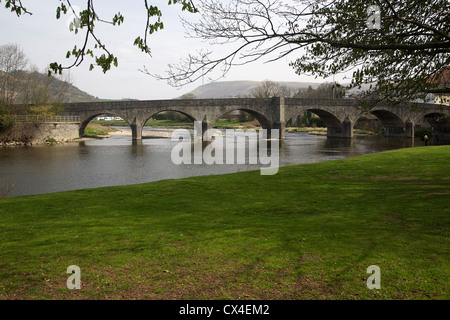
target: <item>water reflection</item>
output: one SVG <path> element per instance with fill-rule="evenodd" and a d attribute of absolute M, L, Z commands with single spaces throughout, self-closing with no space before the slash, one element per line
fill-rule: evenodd
<path fill-rule="evenodd" d="M 171 179 L 202 175 L 220 174 L 251 170 L 260 170 L 261 164 L 247 164 L 201 165 L 174 165 L 171 160 L 171 151 L 178 142 L 167 139 L 145 139 L 139 142 L 133 142 L 131 137 L 116 136 L 107 139 L 88 141 L 62 145 L 9 148 L 0 149 L 0 181 L 10 181 L 15 183 L 15 187 L 9 196 L 37 194 L 79 189 L 142 183 L 165 179 Z M 391 138 L 364 136 L 357 136 L 352 140 L 309 135 L 305 133 L 287 133 L 285 141 L 280 146 L 280 166 L 345 158 L 375 152 L 424 145 L 419 139 Z"/>

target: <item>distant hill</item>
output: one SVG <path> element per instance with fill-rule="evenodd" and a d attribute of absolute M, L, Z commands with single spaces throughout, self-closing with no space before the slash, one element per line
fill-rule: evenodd
<path fill-rule="evenodd" d="M 69 84 L 67 90 L 66 94 L 65 92 L 66 101 L 75 103 L 80 102 L 93 102 L 100 101 L 100 99 L 89 94 L 81 90 L 75 86 L 71 84 Z"/>
<path fill-rule="evenodd" d="M 52 97 L 56 97 L 61 96 L 61 100 L 65 102 L 71 102 L 75 103 L 82 102 L 92 102 L 99 101 L 99 99 L 81 90 L 72 84 L 66 81 L 63 81 L 55 77 L 54 76 L 50 82 L 47 74 L 44 74 L 35 72 L 34 75 L 38 81 L 38 82 L 43 84 L 49 82 L 49 92 Z"/>
<path fill-rule="evenodd" d="M 203 85 L 186 94 L 191 94 L 200 99 L 214 99 L 235 97 L 249 95 L 253 89 L 259 86 L 263 82 L 253 81 L 223 81 L 219 82 L 215 82 Z M 321 83 L 303 82 L 280 82 L 272 81 L 278 84 L 282 87 L 285 87 L 297 91 L 300 89 L 306 89 L 310 86 L 315 90 Z"/>
<path fill-rule="evenodd" d="M 27 103 L 36 104 L 46 103 L 61 102 L 93 102 L 101 100 L 85 92 L 68 82 L 53 76 L 49 77 L 48 74 L 44 74 L 36 71 L 32 72 L 22 71 L 14 76 L 19 80 L 19 83 L 15 86 L 17 93 L 14 103 L 17 104 Z M 0 71 L 0 80 L 3 75 Z"/>

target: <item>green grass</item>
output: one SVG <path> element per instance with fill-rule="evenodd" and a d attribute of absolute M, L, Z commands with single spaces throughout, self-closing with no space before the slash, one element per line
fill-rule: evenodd
<path fill-rule="evenodd" d="M 0 199 L 0 298 L 5 299 L 338 299 L 449 299 L 449 221 L 450 184 L 448 172 L 450 146 L 396 150 L 349 159 L 285 167 L 275 176 L 261 176 L 259 171 L 225 175 L 162 181 L 141 185 L 104 188 L 35 196 Z M 82 289 L 71 291 L 66 288 L 66 268 L 71 265 L 79 265 L 82 273 Z M 368 290 L 366 269 L 373 264 L 381 267 L 381 290 Z"/>
<path fill-rule="evenodd" d="M 110 132 L 117 131 L 117 130 L 108 126 L 104 126 L 96 123 L 90 123 L 85 129 L 85 135 L 88 136 L 107 136 Z"/>
<path fill-rule="evenodd" d="M 109 132 L 105 126 L 105 129 L 95 129 L 91 127 L 87 126 L 85 130 L 85 135 L 90 136 L 103 136 L 108 135 L 108 131 Z"/>

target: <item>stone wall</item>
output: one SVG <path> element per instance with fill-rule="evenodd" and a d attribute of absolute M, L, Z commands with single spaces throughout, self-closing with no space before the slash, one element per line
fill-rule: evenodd
<path fill-rule="evenodd" d="M 0 144 L 7 145 L 31 145 L 47 143 L 49 140 L 53 142 L 67 142 L 79 137 L 79 123 L 41 123 L 33 122 L 31 123 L 17 123 L 0 137 Z"/>
<path fill-rule="evenodd" d="M 59 142 L 63 142 L 67 141 L 72 140 L 79 137 L 79 123 L 40 123 L 33 137 L 33 143 L 45 142 L 47 139 L 51 138 Z"/>

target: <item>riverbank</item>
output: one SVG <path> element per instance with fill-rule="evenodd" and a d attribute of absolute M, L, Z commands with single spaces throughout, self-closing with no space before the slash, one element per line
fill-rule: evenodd
<path fill-rule="evenodd" d="M 0 199 L 0 217 L 2 232 L 0 247 L 0 299 L 304 299 L 449 299 L 448 282 L 448 248 L 450 219 L 448 213 L 450 182 L 448 174 L 450 146 L 412 148 L 367 155 L 350 159 L 282 167 L 276 176 L 260 176 L 259 171 L 161 181 L 140 185 L 93 189 L 42 195 Z M 67 290 L 67 267 L 75 264 L 81 268 L 82 290 Z M 381 290 L 367 289 L 367 267 L 378 265 L 381 271 Z"/>
<path fill-rule="evenodd" d="M 6 147 L 29 146 L 47 144 L 56 144 L 76 142 L 90 141 L 107 138 L 114 136 L 132 136 L 131 128 L 123 121 L 93 121 L 85 128 L 85 136 L 80 138 L 72 138 L 56 139 L 49 137 L 37 140 L 38 139 L 21 138 L 20 140 L 14 139 L 0 143 L 0 146 Z M 156 121 L 144 128 L 151 128 L 151 130 L 143 130 L 142 134 L 143 138 L 171 138 L 173 130 L 180 129 L 193 129 L 193 124 L 181 123 L 170 121 Z M 215 129 L 227 129 L 246 130 L 253 129 L 257 130 L 261 129 L 257 121 L 244 122 L 232 121 L 220 121 L 215 124 Z M 290 133 L 301 132 L 305 132 L 311 135 L 315 135 L 326 136 L 327 132 L 327 128 L 299 127 L 289 127 L 284 130 Z M 355 130 L 355 134 L 375 134 L 368 131 Z"/>
<path fill-rule="evenodd" d="M 327 128 L 317 127 L 288 127 L 290 128 L 285 128 L 286 132 L 292 133 L 301 132 L 305 132 L 311 135 L 315 135 L 326 136 L 327 134 Z M 356 129 L 353 130 L 354 134 L 355 134 L 376 135 L 377 134 L 371 131 Z"/>
<path fill-rule="evenodd" d="M 180 129 L 193 129 L 188 127 L 182 126 L 176 126 L 172 127 L 154 127 L 150 130 L 143 130 L 143 138 L 171 138 L 173 130 Z M 284 130 L 289 133 L 293 133 L 304 132 L 312 135 L 327 136 L 327 128 L 309 127 L 305 127 L 299 128 L 295 127 L 291 127 Z M 238 125 L 232 126 L 221 125 L 213 127 L 216 129 L 222 129 L 251 130 L 258 130 L 262 128 L 258 127 L 254 127 L 250 125 Z M 99 137 L 122 136 L 131 136 L 131 129 L 120 127 L 120 129 L 117 129 L 108 133 L 108 135 L 99 136 Z M 356 134 L 375 135 L 375 133 L 369 131 L 359 130 L 354 130 L 355 135 Z"/>
<path fill-rule="evenodd" d="M 173 130 L 176 130 L 176 128 L 166 129 L 168 128 L 162 128 L 158 129 L 156 128 L 151 130 L 143 130 L 142 135 L 143 138 L 171 138 Z M 127 128 L 119 128 L 121 129 L 116 129 L 116 131 L 112 132 L 109 133 L 110 136 L 131 136 L 132 134 L 131 129 Z"/>
<path fill-rule="evenodd" d="M 47 123 L 31 122 L 33 123 L 16 122 L 18 123 L 13 123 L 6 129 L 0 133 L 0 146 L 6 147 L 29 146 L 47 144 L 53 144 L 70 142 L 73 138 L 77 136 L 79 132 L 79 124 L 74 122 Z"/>

